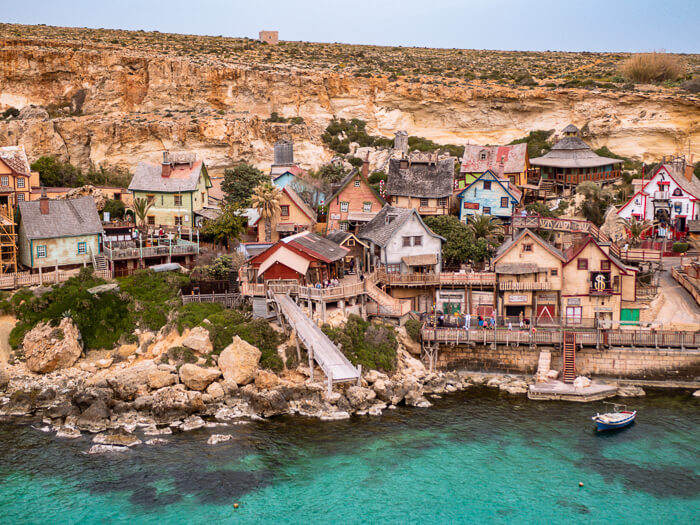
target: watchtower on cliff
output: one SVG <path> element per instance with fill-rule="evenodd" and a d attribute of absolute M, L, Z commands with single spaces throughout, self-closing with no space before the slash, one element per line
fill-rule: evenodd
<path fill-rule="evenodd" d="M 408 136 L 407 132 L 403 130 L 395 131 L 394 149 L 400 152 L 404 155 L 406 155 L 408 151 Z"/>
<path fill-rule="evenodd" d="M 266 31 L 264 30 L 259 32 L 259 41 L 263 43 L 268 43 L 266 44 L 274 45 L 278 44 L 279 40 L 278 35 L 278 31 Z"/>

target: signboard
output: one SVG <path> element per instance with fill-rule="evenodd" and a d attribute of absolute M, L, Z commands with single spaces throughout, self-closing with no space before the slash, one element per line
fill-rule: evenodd
<path fill-rule="evenodd" d="M 331 220 L 340 220 L 341 216 L 340 214 L 331 214 Z"/>
<path fill-rule="evenodd" d="M 555 303 L 557 299 L 557 298 L 556 294 L 546 293 L 548 294 L 539 294 L 537 297 L 538 302 L 547 303 Z"/>
<path fill-rule="evenodd" d="M 526 295 L 508 295 L 507 300 L 508 298 L 508 302 L 513 303 L 528 303 L 528 296 Z"/>
<path fill-rule="evenodd" d="M 567 303 L 567 305 L 577 306 L 581 304 L 581 299 L 579 298 L 568 298 Z"/>
<path fill-rule="evenodd" d="M 594 311 L 599 312 L 611 312 L 613 311 L 612 307 L 596 307 L 595 306 Z"/>
<path fill-rule="evenodd" d="M 479 210 L 480 205 L 481 204 L 477 203 L 464 202 L 464 209 Z"/>

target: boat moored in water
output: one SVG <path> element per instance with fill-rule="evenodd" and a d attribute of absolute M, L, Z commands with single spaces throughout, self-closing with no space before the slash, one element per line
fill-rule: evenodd
<path fill-rule="evenodd" d="M 607 403 L 613 405 L 613 412 L 602 414 L 597 414 L 591 418 L 596 424 L 598 431 L 612 430 L 624 428 L 632 424 L 635 420 L 637 412 L 627 410 L 627 406 L 613 403 Z"/>

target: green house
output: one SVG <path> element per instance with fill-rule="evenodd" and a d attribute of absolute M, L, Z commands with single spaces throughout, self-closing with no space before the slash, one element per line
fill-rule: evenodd
<path fill-rule="evenodd" d="M 128 189 L 133 195 L 134 199 L 145 198 L 153 203 L 147 218 L 148 228 L 171 227 L 191 227 L 194 223 L 194 215 L 208 205 L 209 190 L 212 186 L 205 164 L 193 154 L 181 153 L 170 153 L 166 151 L 163 155 L 163 163 L 157 164 L 139 161 Z"/>

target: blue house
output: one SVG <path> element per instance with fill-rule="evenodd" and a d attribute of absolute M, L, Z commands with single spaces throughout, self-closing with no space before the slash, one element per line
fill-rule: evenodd
<path fill-rule="evenodd" d="M 498 178 L 495 172 L 487 170 L 458 194 L 457 197 L 460 203 L 460 220 L 465 223 L 470 215 L 490 215 L 505 219 L 510 219 L 516 206 L 520 203 L 522 192 L 507 179 Z"/>
<path fill-rule="evenodd" d="M 273 176 L 272 183 L 281 190 L 290 185 L 291 188 L 314 208 L 326 204 L 325 199 L 325 194 L 317 188 L 305 182 L 304 177 L 306 171 L 297 166 L 291 166 L 283 172 Z"/>

